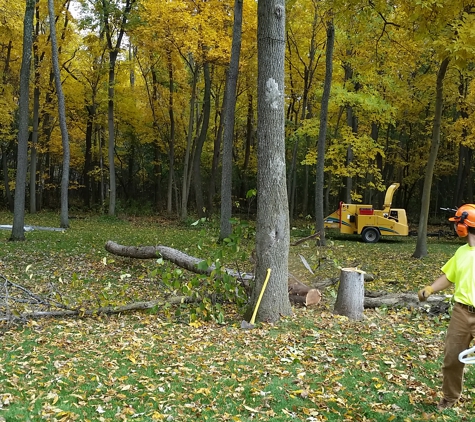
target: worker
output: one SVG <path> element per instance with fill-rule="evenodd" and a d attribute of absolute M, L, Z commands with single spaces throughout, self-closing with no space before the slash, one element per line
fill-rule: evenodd
<path fill-rule="evenodd" d="M 454 222 L 455 230 L 459 237 L 464 238 L 467 243 L 459 248 L 442 268 L 443 274 L 430 285 L 425 287 L 418 292 L 419 301 L 425 301 L 432 294 L 454 285 L 454 305 L 445 340 L 444 357 L 442 370 L 443 378 L 442 392 L 443 396 L 437 406 L 438 410 L 442 410 L 453 407 L 461 397 L 463 382 L 464 363 L 460 362 L 458 358 L 459 354 L 468 348 L 471 341 L 475 336 L 475 204 L 465 204 L 458 209 L 454 217 L 448 219 Z"/>

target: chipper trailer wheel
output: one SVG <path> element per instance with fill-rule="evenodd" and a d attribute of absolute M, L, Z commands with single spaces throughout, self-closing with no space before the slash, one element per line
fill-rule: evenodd
<path fill-rule="evenodd" d="M 362 238 L 365 243 L 376 243 L 379 241 L 380 237 L 380 233 L 378 229 L 374 227 L 366 227 L 362 232 Z"/>

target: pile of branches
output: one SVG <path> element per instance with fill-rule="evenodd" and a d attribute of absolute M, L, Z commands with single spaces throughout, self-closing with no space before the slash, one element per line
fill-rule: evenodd
<path fill-rule="evenodd" d="M 49 292 L 45 295 L 40 295 L 33 292 L 27 288 L 8 279 L 0 273 L 0 323 L 6 323 L 24 322 L 33 316 L 47 316 L 49 313 L 53 315 L 55 311 L 61 310 L 61 312 L 74 310 L 63 303 L 61 294 L 56 289 L 52 282 L 49 287 Z"/>
<path fill-rule="evenodd" d="M 71 306 L 64 303 L 61 295 L 56 289 L 54 284 L 50 283 L 49 290 L 46 295 L 40 295 L 19 284 L 13 282 L 9 280 L 4 276 L 0 274 L 1 285 L 0 290 L 0 326 L 4 325 L 21 324 L 33 319 L 53 317 L 83 317 L 108 314 L 106 315 L 118 314 L 133 311 L 145 310 L 154 308 L 163 304 L 163 300 L 155 300 L 136 302 L 118 306 L 105 306 L 92 309 L 87 309 L 82 306 Z M 187 302 L 186 298 L 178 297 L 169 299 L 168 298 L 167 302 L 174 304 Z"/>

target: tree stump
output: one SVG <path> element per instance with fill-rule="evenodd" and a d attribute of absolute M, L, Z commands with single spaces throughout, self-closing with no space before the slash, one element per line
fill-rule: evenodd
<path fill-rule="evenodd" d="M 364 272 L 355 268 L 341 268 L 340 280 L 336 302 L 334 308 L 334 313 L 345 316 L 353 320 L 361 321 L 364 317 Z"/>

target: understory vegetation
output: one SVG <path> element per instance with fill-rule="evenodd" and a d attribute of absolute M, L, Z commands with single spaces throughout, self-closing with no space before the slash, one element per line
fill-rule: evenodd
<path fill-rule="evenodd" d="M 71 228 L 64 232 L 36 230 L 27 233 L 25 242 L 8 242 L 10 231 L 0 231 L 2 285 L 8 280 L 42 297 L 49 297 L 72 308 L 88 310 L 140 301 L 157 300 L 157 307 L 139 312 L 66 318 L 42 318 L 1 326 L 0 383 L 0 421 L 188 421 L 192 420 L 213 421 L 471 421 L 475 412 L 475 403 L 470 399 L 475 390 L 475 368 L 467 366 L 463 402 L 457 407 L 438 414 L 436 409 L 441 381 L 440 371 L 448 314 L 432 315 L 424 309 L 366 309 L 364 322 L 354 322 L 331 313 L 337 287 L 324 290 L 322 303 L 313 308 L 294 308 L 294 315 L 275 325 L 259 323 L 251 330 L 242 330 L 238 308 L 225 299 L 221 304 L 221 318 L 209 318 L 197 311 L 195 304 L 171 305 L 169 299 L 182 291 L 180 286 L 191 282 L 196 276 L 159 259 L 139 261 L 110 255 L 103 249 L 107 239 L 126 245 L 166 245 L 202 259 L 218 259 L 228 268 L 252 271 L 253 228 L 242 223 L 235 225 L 240 235 L 221 245 L 217 243 L 219 225 L 212 221 L 181 223 L 156 217 L 118 218 L 78 215 L 71 219 Z M 462 243 L 453 236 L 428 238 L 429 256 L 422 260 L 411 258 L 416 241 L 415 237 L 383 239 L 378 244 L 364 244 L 359 238 L 335 236 L 329 233 L 329 245 L 323 249 L 310 240 L 291 247 L 289 267 L 293 275 L 308 285 L 327 278 L 338 277 L 340 267 L 356 266 L 376 277 L 365 288 L 393 292 L 415 292 L 439 275 L 441 266 Z M 26 216 L 27 225 L 56 227 L 60 217 L 49 212 Z M 310 225 L 301 222 L 291 229 L 293 242 L 311 234 Z M 0 224 L 10 224 L 11 215 L 0 212 Z M 311 266 L 314 276 L 306 269 L 300 256 Z M 19 303 L 22 312 L 29 306 Z"/>

